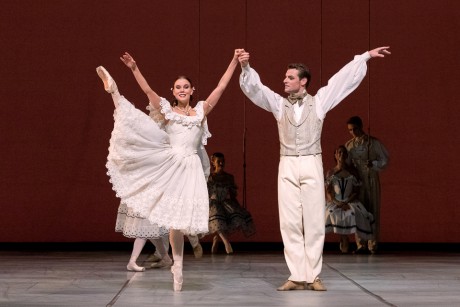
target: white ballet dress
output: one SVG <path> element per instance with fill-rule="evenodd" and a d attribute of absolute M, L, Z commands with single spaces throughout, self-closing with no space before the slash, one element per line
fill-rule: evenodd
<path fill-rule="evenodd" d="M 127 100 L 122 95 L 114 114 L 114 128 L 111 135 L 109 151 L 106 165 L 113 189 L 121 200 L 121 208 L 133 224 L 127 225 L 134 231 L 132 237 L 159 237 L 169 232 L 170 229 L 177 229 L 188 235 L 204 234 L 208 232 L 209 202 L 205 173 L 203 166 L 207 159 L 204 146 L 211 135 L 208 130 L 203 108 L 203 101 L 198 102 L 194 109 L 196 116 L 186 116 L 173 112 L 169 102 L 162 98 L 160 103 L 163 123 L 137 109 Z M 136 232 L 140 227 L 144 227 L 150 233 L 139 236 Z"/>

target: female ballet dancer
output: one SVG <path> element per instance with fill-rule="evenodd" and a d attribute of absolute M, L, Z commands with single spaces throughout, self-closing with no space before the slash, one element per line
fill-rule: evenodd
<path fill-rule="evenodd" d="M 172 267 L 174 291 L 181 291 L 183 282 L 183 255 L 184 235 L 206 234 L 208 230 L 209 202 L 206 180 L 200 157 L 207 157 L 203 147 L 211 135 L 207 128 L 206 116 L 214 109 L 229 82 L 238 63 L 238 56 L 244 49 L 236 49 L 229 65 L 218 84 L 205 101 L 199 101 L 194 108 L 190 106 L 193 96 L 194 88 L 190 79 L 183 75 L 175 80 L 172 90 L 174 100 L 170 103 L 153 91 L 141 73 L 137 64 L 129 53 L 125 53 L 120 59 L 132 72 L 141 89 L 149 99 L 150 117 L 137 109 L 119 93 L 116 83 L 107 71 L 101 66 L 96 69 L 104 84 L 105 90 L 111 94 L 116 108 L 114 115 L 115 122 L 111 137 L 108 158 L 106 166 L 110 180 L 117 195 L 133 212 L 139 218 L 144 218 L 154 225 L 159 236 L 169 233 L 174 263 Z"/>

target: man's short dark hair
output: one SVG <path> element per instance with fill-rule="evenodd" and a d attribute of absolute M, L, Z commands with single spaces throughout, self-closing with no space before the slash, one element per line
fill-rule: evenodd
<path fill-rule="evenodd" d="M 290 69 L 294 69 L 298 70 L 298 75 L 299 79 L 301 79 L 306 78 L 307 80 L 305 87 L 306 89 L 309 85 L 311 80 L 311 75 L 310 71 L 308 67 L 301 63 L 290 63 L 287 68 Z"/>

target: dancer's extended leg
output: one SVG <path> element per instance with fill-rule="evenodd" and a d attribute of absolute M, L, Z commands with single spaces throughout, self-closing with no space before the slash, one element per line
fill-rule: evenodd
<path fill-rule="evenodd" d="M 107 92 L 111 94 L 114 102 L 115 107 L 118 107 L 118 101 L 120 97 L 120 95 L 116 84 L 114 80 L 103 66 L 100 66 L 96 68 L 96 70 L 99 77 L 100 77 L 104 84 L 104 88 Z"/>

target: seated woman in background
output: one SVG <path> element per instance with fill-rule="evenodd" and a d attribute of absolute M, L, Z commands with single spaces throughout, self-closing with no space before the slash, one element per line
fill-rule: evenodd
<path fill-rule="evenodd" d="M 237 187 L 234 180 L 234 176 L 224 171 L 225 163 L 225 158 L 222 153 L 216 152 L 211 157 L 211 173 L 208 180 L 209 204 L 209 234 L 213 234 L 213 242 L 211 252 L 216 253 L 218 249 L 219 236 L 225 245 L 226 254 L 234 253 L 232 247 L 228 239 L 229 235 L 237 231 L 241 230 L 247 238 L 255 233 L 255 228 L 252 217 L 248 211 L 239 204 L 236 197 L 237 193 Z"/>
<path fill-rule="evenodd" d="M 354 169 L 346 163 L 348 154 L 345 147 L 342 145 L 335 150 L 334 157 L 337 165 L 327 173 L 326 178 L 326 233 L 332 232 L 340 235 L 340 249 L 342 253 L 348 253 L 349 249 L 349 244 L 348 235 L 354 233 L 367 240 L 373 237 L 372 225 L 374 222 L 373 216 L 364 207 L 357 198 L 360 183 Z"/>

